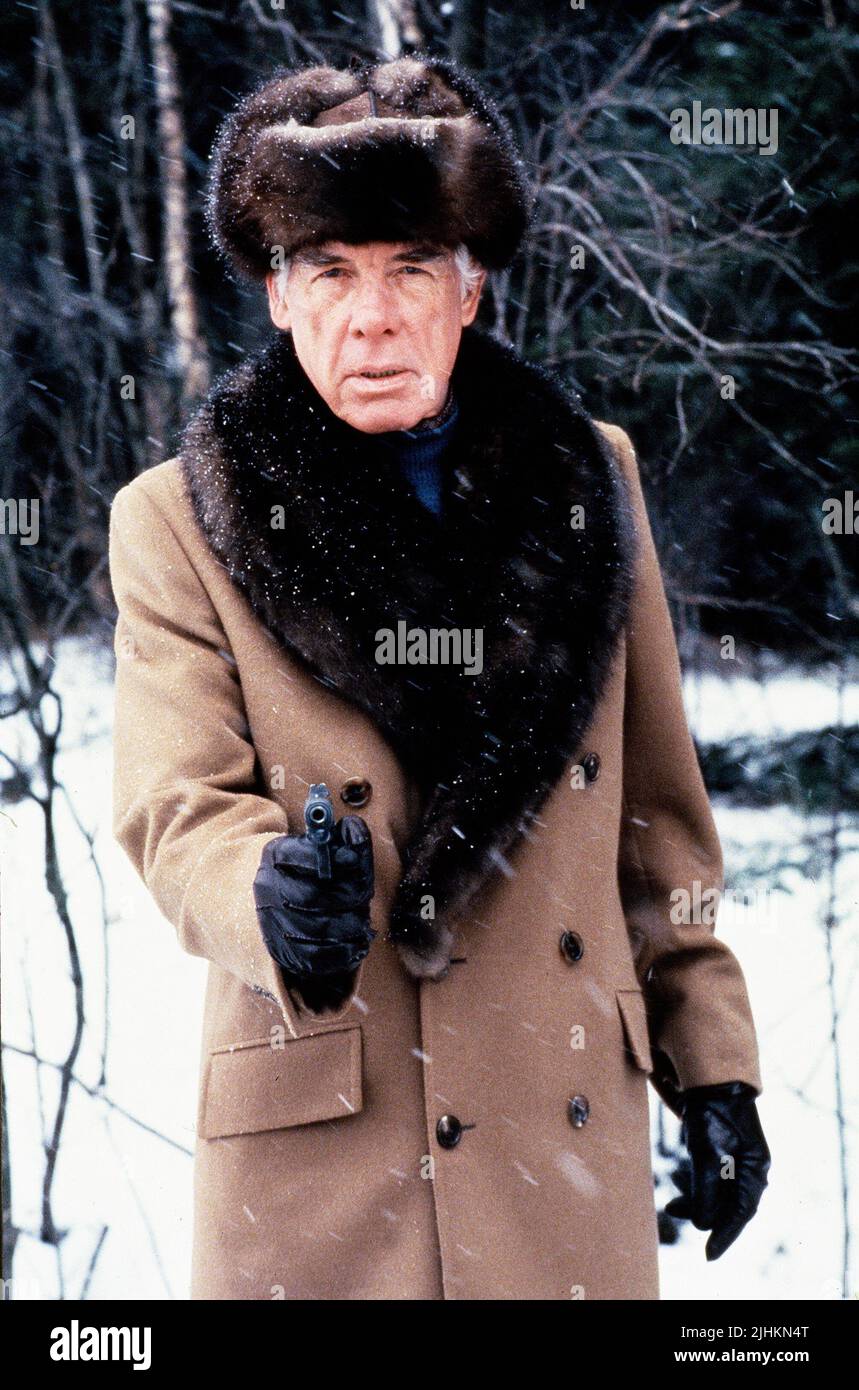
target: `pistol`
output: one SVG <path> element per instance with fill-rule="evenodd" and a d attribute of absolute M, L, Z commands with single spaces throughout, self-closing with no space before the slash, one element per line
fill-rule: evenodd
<path fill-rule="evenodd" d="M 312 784 L 304 808 L 306 834 L 316 847 L 317 871 L 321 879 L 332 879 L 330 842 L 335 822 L 335 813 L 329 790 L 325 784 Z"/>

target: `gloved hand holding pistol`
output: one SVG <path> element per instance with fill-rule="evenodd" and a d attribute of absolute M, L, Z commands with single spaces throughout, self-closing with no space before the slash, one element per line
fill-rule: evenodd
<path fill-rule="evenodd" d="M 313 786 L 305 808 L 306 834 L 279 836 L 266 844 L 253 886 L 257 915 L 268 952 L 280 966 L 287 985 L 297 988 L 310 1008 L 336 1007 L 349 992 L 353 976 L 377 933 L 370 925 L 370 901 L 375 893 L 372 842 L 369 829 L 361 817 L 349 814 L 336 824 L 328 790 L 322 783 Z"/>

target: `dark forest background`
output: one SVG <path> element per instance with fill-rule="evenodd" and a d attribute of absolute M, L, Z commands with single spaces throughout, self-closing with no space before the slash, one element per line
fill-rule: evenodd
<path fill-rule="evenodd" d="M 513 124 L 539 193 L 533 235 L 511 272 L 494 278 L 481 309 L 483 322 L 576 385 L 592 415 L 623 424 L 636 443 L 681 642 L 730 633 L 750 651 L 776 651 L 802 661 L 830 660 L 857 636 L 857 536 L 824 534 L 822 502 L 858 488 L 853 333 L 857 283 L 856 28 L 853 7 L 831 0 L 696 4 L 586 3 L 582 10 L 556 0 L 501 6 L 477 0 L 329 4 L 314 0 L 225 0 L 212 4 L 134 0 L 39 0 L 5 8 L 0 26 L 4 96 L 2 119 L 2 496 L 41 499 L 41 543 L 4 545 L 4 637 L 16 641 L 22 622 L 56 634 L 93 623 L 108 635 L 114 620 L 105 561 L 107 517 L 117 486 L 175 451 L 178 428 L 211 379 L 272 332 L 260 293 L 230 280 L 205 236 L 200 205 L 216 126 L 238 96 L 283 64 L 350 63 L 420 49 L 458 57 L 484 79 Z M 778 108 L 778 152 L 671 144 L 669 112 L 695 100 L 706 106 Z M 584 247 L 584 268 L 570 268 L 572 247 Z M 736 380 L 735 399 L 724 399 L 723 376 Z"/>

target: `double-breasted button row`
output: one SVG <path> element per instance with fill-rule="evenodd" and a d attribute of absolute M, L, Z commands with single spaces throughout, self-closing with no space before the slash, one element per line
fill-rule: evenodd
<path fill-rule="evenodd" d="M 581 937 L 570 929 L 562 933 L 559 940 L 559 946 L 564 959 L 571 964 L 578 962 L 584 953 L 584 944 Z M 569 1121 L 575 1127 L 581 1127 L 587 1121 L 589 1114 L 589 1104 L 587 1098 L 581 1095 L 575 1095 L 568 1100 L 567 1110 Z"/>
<path fill-rule="evenodd" d="M 564 959 L 570 964 L 578 963 L 584 952 L 584 944 L 581 937 L 575 932 L 568 930 L 562 933 L 559 940 L 559 946 Z M 577 1094 L 570 1098 L 567 1105 L 567 1112 L 570 1123 L 575 1127 L 582 1127 L 588 1120 L 590 1109 L 587 1097 Z M 587 782 L 594 782 L 598 777 L 601 765 L 599 755 L 595 752 L 589 752 L 582 760 L 582 768 Z"/>
<path fill-rule="evenodd" d="M 464 1129 L 471 1126 L 464 1126 L 456 1115 L 446 1114 L 439 1118 L 436 1125 L 436 1137 L 440 1146 L 446 1149 L 452 1149 L 458 1145 Z M 576 1094 L 570 1098 L 567 1105 L 568 1118 L 574 1127 L 583 1127 L 589 1116 L 589 1102 L 585 1096 Z"/>
<path fill-rule="evenodd" d="M 352 807 L 360 807 L 368 803 L 372 795 L 372 785 L 368 780 L 358 777 L 354 777 L 347 780 L 340 789 L 340 796 L 343 802 Z"/>
<path fill-rule="evenodd" d="M 446 1114 L 439 1118 L 436 1125 L 436 1135 L 439 1145 L 447 1149 L 452 1149 L 459 1143 L 464 1127 L 456 1115 Z M 582 938 L 575 931 L 565 930 L 559 938 L 559 948 L 565 960 L 571 964 L 579 961 L 584 953 L 584 944 Z M 568 1099 L 567 1112 L 569 1121 L 576 1129 L 581 1127 L 588 1121 L 590 1109 L 587 1097 L 577 1094 Z"/>
<path fill-rule="evenodd" d="M 368 803 L 372 795 L 372 785 L 366 778 L 354 777 L 347 780 L 340 789 L 341 799 L 347 804 L 353 807 L 360 807 Z M 596 752 L 589 752 L 582 761 L 582 766 L 586 780 L 592 783 L 598 777 L 600 769 L 600 758 Z"/>
<path fill-rule="evenodd" d="M 436 1138 L 440 1146 L 446 1149 L 453 1149 L 458 1145 L 465 1128 L 473 1128 L 473 1125 L 464 1126 L 456 1115 L 446 1114 L 438 1119 L 436 1126 Z M 589 1100 L 584 1095 L 576 1094 L 569 1098 L 567 1105 L 567 1113 L 570 1124 L 579 1129 L 587 1122 L 590 1112 Z"/>

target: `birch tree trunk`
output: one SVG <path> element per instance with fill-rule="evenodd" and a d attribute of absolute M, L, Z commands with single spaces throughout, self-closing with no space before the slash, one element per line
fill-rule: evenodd
<path fill-rule="evenodd" d="M 418 23 L 413 0 L 370 0 L 369 13 L 371 23 L 376 30 L 378 45 L 381 54 L 385 59 L 392 60 L 401 56 L 404 44 L 412 48 L 420 47 L 423 42 L 423 35 Z"/>
<path fill-rule="evenodd" d="M 198 311 L 192 282 L 188 224 L 188 196 L 184 156 L 185 140 L 175 56 L 170 40 L 170 6 L 167 0 L 147 0 L 147 7 L 158 113 L 160 181 L 162 193 L 164 258 L 172 329 L 183 400 L 190 401 L 200 397 L 208 388 L 210 377 L 208 354 L 200 332 Z"/>

